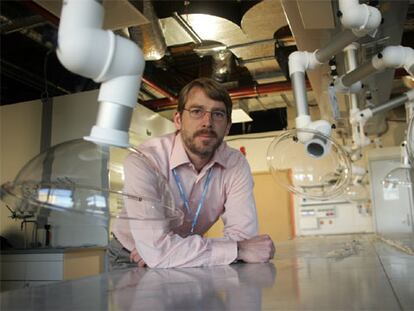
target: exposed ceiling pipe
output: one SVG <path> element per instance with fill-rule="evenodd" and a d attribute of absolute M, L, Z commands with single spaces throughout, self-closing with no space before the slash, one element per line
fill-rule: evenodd
<path fill-rule="evenodd" d="M 163 99 L 173 102 L 176 100 L 176 97 L 156 84 L 147 78 L 146 77 L 142 77 L 142 82 L 144 83 L 159 93 L 166 97 L 166 98 Z"/>
<path fill-rule="evenodd" d="M 187 34 L 191 37 L 194 42 L 198 44 L 202 44 L 202 40 L 199 36 L 193 29 L 182 17 L 182 16 L 177 13 L 178 12 L 173 12 L 172 18 L 178 23 Z"/>
<path fill-rule="evenodd" d="M 211 56 L 213 56 L 213 61 L 212 68 L 213 66 L 212 74 L 212 78 L 217 81 L 219 82 L 223 82 L 227 81 L 229 74 L 230 76 L 231 70 L 231 66 L 233 58 L 233 54 L 228 50 L 224 50 L 215 53 Z"/>
<path fill-rule="evenodd" d="M 276 59 L 274 55 L 270 55 L 272 56 L 265 56 L 253 58 L 247 59 L 239 59 L 238 62 L 241 66 L 243 66 L 250 63 L 254 63 L 263 61 L 267 61 L 272 60 L 276 61 Z"/>
<path fill-rule="evenodd" d="M 23 17 L 11 20 L 8 18 L 4 16 L 0 16 L 1 23 L 0 30 L 0 34 L 9 34 L 20 31 L 25 30 L 26 30 L 39 26 L 44 25 L 46 22 L 44 18 L 42 16 L 38 15 L 33 15 L 35 16 Z"/>
<path fill-rule="evenodd" d="M 273 93 L 291 91 L 292 89 L 291 83 L 288 81 L 284 81 L 280 82 L 269 83 L 258 85 L 246 86 L 228 90 L 230 96 L 233 100 L 238 99 L 258 97 Z M 153 100 L 143 101 L 139 103 L 154 111 L 158 111 L 163 110 L 172 109 L 176 108 L 177 102 L 177 97 L 171 97 L 169 98 L 165 98 Z M 306 80 L 306 87 L 310 90 L 310 84 L 308 80 Z"/>
<path fill-rule="evenodd" d="M 143 6 L 143 14 L 149 21 L 149 23 L 143 25 L 131 27 L 128 28 L 131 39 L 135 42 L 142 48 L 144 55 L 145 60 L 153 61 L 154 60 L 159 60 L 164 57 L 167 49 L 166 43 L 163 34 L 160 24 L 153 7 L 151 1 L 144 1 Z"/>

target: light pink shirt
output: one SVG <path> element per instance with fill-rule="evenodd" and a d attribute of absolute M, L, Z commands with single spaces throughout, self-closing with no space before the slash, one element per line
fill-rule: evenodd
<path fill-rule="evenodd" d="M 158 138 L 152 139 L 140 145 L 137 149 L 149 157 L 167 179 L 173 195 L 176 206 L 184 211 L 185 207 L 172 171 L 174 168 L 179 175 L 186 196 L 190 203 L 191 210 L 195 212 L 203 190 L 208 170 L 212 166 L 211 178 L 200 214 L 194 230 L 195 235 L 189 235 L 191 224 L 188 220 L 180 226 L 171 230 L 163 228 L 153 228 L 144 230 L 133 228 L 132 222 L 116 221 L 112 231 L 124 247 L 131 250 L 135 247 L 149 267 L 188 267 L 230 264 L 237 258 L 237 241 L 247 239 L 257 235 L 258 228 L 255 202 L 253 194 L 253 181 L 249 165 L 241 152 L 229 147 L 224 141 L 217 150 L 209 163 L 198 173 L 186 154 L 180 133 L 173 133 Z M 152 172 L 146 173 L 136 167 L 138 162 L 135 155 L 131 153 L 127 158 L 124 164 L 125 174 L 125 193 L 157 197 L 156 189 L 150 185 L 155 182 Z M 224 238 L 203 238 L 203 234 L 220 218 L 224 221 Z M 137 209 L 133 200 L 126 200 L 126 212 L 131 218 Z"/>

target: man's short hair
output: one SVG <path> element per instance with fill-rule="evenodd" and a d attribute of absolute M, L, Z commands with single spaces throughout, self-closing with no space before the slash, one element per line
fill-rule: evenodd
<path fill-rule="evenodd" d="M 177 111 L 181 114 L 183 113 L 188 97 L 189 92 L 195 87 L 201 88 L 209 98 L 214 100 L 223 102 L 225 106 L 226 110 L 227 118 L 230 122 L 232 111 L 232 101 L 228 92 L 222 85 L 215 81 L 209 78 L 199 78 L 192 81 L 185 86 L 183 88 L 180 92 L 178 100 Z"/>

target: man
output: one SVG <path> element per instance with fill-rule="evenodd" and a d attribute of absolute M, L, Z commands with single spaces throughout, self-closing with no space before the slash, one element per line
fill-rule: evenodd
<path fill-rule="evenodd" d="M 108 249 L 108 254 L 113 268 L 130 266 L 129 261 L 139 266 L 162 267 L 184 267 L 205 266 L 229 264 L 237 260 L 248 262 L 266 262 L 273 257 L 275 249 L 272 241 L 268 235 L 257 235 L 258 225 L 253 190 L 253 180 L 248 163 L 240 152 L 227 146 L 223 139 L 229 132 L 231 125 L 232 102 L 228 93 L 221 85 L 210 79 L 202 78 L 193 81 L 184 87 L 180 93 L 177 110 L 173 117 L 177 132 L 150 140 L 137 147 L 139 151 L 148 157 L 167 179 L 172 192 L 176 206 L 180 207 L 186 215 L 184 223 L 168 232 L 154 230 L 139 230 L 119 222 L 114 225 L 113 233 L 114 237 Z M 133 153 L 125 160 L 125 192 L 134 195 L 142 195 L 143 187 L 147 189 L 155 181 L 149 181 L 149 174 L 140 170 L 139 160 Z M 224 221 L 224 237 L 219 239 L 203 238 L 203 234 L 220 218 Z M 126 201 L 126 213 L 133 214 L 137 209 L 133 201 Z M 152 196 L 158 195 L 154 189 Z"/>

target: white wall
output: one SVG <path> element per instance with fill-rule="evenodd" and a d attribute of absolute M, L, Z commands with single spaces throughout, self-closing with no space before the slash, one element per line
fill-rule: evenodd
<path fill-rule="evenodd" d="M 225 139 L 228 145 L 233 148 L 240 150 L 241 147 L 244 147 L 246 151 L 246 158 L 250 166 L 253 173 L 262 172 L 268 172 L 269 170 L 266 159 L 267 155 L 267 150 L 269 146 L 275 138 L 283 132 L 280 131 L 273 132 L 269 132 L 260 134 L 252 134 L 236 136 L 230 136 Z"/>
<path fill-rule="evenodd" d="M 52 128 L 51 145 L 53 145 L 85 136 L 88 136 L 92 127 L 95 123 L 98 109 L 98 104 L 97 100 L 98 94 L 98 90 L 56 97 L 53 100 Z"/>
<path fill-rule="evenodd" d="M 0 183 L 3 184 L 4 182 L 13 181 L 19 171 L 28 161 L 39 153 L 40 149 L 41 121 L 42 109 L 42 105 L 40 101 L 32 101 L 10 105 L 0 106 L 0 138 Z M 14 245 L 21 247 L 23 246 L 23 237 L 20 230 L 20 221 L 9 218 L 11 214 L 7 209 L 2 201 L 0 201 L 0 235 L 8 239 Z"/>
<path fill-rule="evenodd" d="M 52 145 L 85 136 L 88 136 L 93 125 L 95 125 L 98 108 L 98 90 L 63 96 L 54 98 L 52 126 Z M 174 131 L 175 127 L 173 123 L 160 115 L 139 104 L 134 108 L 134 110 L 131 121 L 130 130 L 130 141 L 131 145 L 136 145 L 150 138 L 162 135 Z"/>

